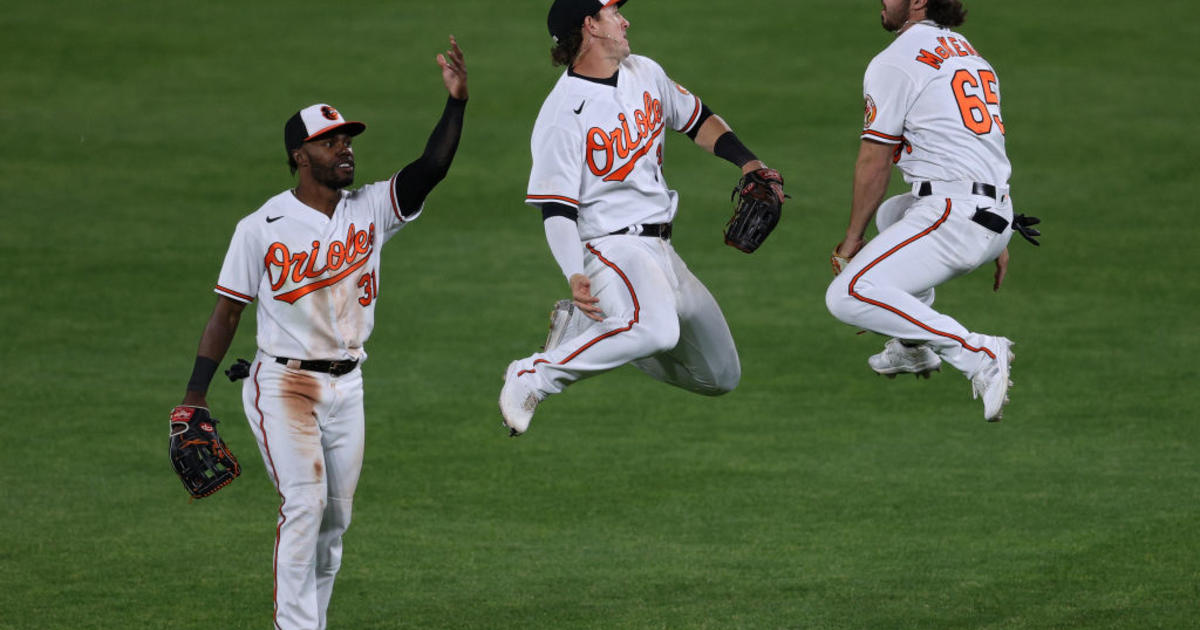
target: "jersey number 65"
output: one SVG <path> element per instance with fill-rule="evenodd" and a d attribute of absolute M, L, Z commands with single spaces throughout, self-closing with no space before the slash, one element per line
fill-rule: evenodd
<path fill-rule="evenodd" d="M 961 69 L 954 74 L 951 83 L 963 122 L 967 129 L 978 135 L 990 134 L 994 124 L 1002 134 L 1006 133 L 999 112 L 1000 97 L 995 73 L 988 70 L 978 70 L 978 77 L 969 70 Z M 991 114 L 988 105 L 995 106 L 997 113 Z M 977 93 L 982 92 L 982 99 Z"/>

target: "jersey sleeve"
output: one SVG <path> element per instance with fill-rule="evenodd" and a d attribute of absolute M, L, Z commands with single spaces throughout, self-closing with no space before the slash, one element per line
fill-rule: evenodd
<path fill-rule="evenodd" d="M 666 124 L 676 131 L 683 133 L 688 133 L 696 123 L 702 110 L 702 104 L 700 99 L 685 88 L 672 80 L 661 67 L 654 64 L 663 101 L 663 108 Z"/>
<path fill-rule="evenodd" d="M 214 290 L 217 294 L 242 303 L 249 303 L 255 300 L 265 267 L 263 259 L 264 251 L 246 220 L 238 223 L 228 249 Z"/>
<path fill-rule="evenodd" d="M 583 140 L 577 131 L 557 125 L 542 125 L 539 120 L 531 138 L 532 165 L 525 203 L 536 206 L 547 202 L 561 203 L 574 208 L 579 208 L 582 182 L 582 152 Z"/>
<path fill-rule="evenodd" d="M 861 138 L 887 144 L 897 144 L 902 143 L 905 117 L 915 97 L 913 93 L 913 81 L 905 72 L 893 66 L 873 61 L 868 67 L 864 77 L 863 91 L 864 97 L 864 123 Z"/>
<path fill-rule="evenodd" d="M 415 212 L 407 216 L 402 214 L 396 194 L 395 183 L 401 172 L 398 172 L 388 179 L 376 182 L 364 186 L 353 193 L 361 197 L 362 202 L 366 204 L 377 225 L 382 228 L 384 241 L 388 240 L 407 224 L 417 219 L 423 210 L 424 204 Z"/>

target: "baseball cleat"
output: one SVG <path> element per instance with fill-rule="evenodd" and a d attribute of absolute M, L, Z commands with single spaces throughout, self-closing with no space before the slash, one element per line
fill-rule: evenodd
<path fill-rule="evenodd" d="M 973 399 L 983 398 L 985 421 L 994 422 L 1001 420 L 1004 405 L 1010 402 L 1006 392 L 1014 385 L 1010 379 L 1010 364 L 1016 359 L 1011 349 L 1013 342 L 1003 337 L 986 337 L 984 346 L 994 349 L 997 358 L 988 362 L 971 377 Z"/>
<path fill-rule="evenodd" d="M 564 340 L 580 334 L 587 324 L 587 319 L 574 304 L 573 300 L 563 299 L 556 302 L 550 313 L 550 326 L 547 338 L 542 348 L 542 352 L 548 352 L 554 349 Z"/>
<path fill-rule="evenodd" d="M 928 379 L 932 371 L 940 371 L 941 361 L 940 357 L 924 343 L 910 346 L 905 344 L 898 339 L 893 338 L 886 343 L 883 351 L 868 358 L 868 363 L 871 369 L 881 375 L 894 379 L 897 374 L 906 373 L 913 373 L 919 378 L 923 377 Z"/>
<path fill-rule="evenodd" d="M 525 382 L 521 381 L 518 375 L 519 370 L 517 361 L 513 361 L 507 368 L 504 379 L 504 384 L 499 397 L 499 406 L 504 420 L 502 425 L 509 430 L 510 437 L 515 437 L 522 434 L 527 430 L 532 418 L 533 414 L 541 399 L 533 389 Z"/>

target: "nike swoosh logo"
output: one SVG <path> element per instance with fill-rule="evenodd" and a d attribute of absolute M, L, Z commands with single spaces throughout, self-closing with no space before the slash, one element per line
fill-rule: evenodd
<path fill-rule="evenodd" d="M 576 109 L 573 110 L 576 115 L 580 114 L 582 111 L 586 102 L 586 98 L 585 100 L 581 102 L 580 106 Z"/>
<path fill-rule="evenodd" d="M 275 217 L 267 217 L 266 220 L 267 223 L 272 223 L 278 220 L 283 218 L 283 216 L 279 216 Z"/>

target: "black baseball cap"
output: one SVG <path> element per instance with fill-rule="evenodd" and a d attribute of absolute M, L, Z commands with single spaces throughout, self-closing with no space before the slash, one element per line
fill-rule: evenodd
<path fill-rule="evenodd" d="M 554 0 L 548 15 L 548 27 L 550 35 L 557 42 L 573 30 L 582 25 L 586 17 L 595 15 L 602 9 L 612 5 L 619 7 L 625 4 L 627 0 Z"/>
<path fill-rule="evenodd" d="M 285 125 L 284 134 L 285 148 L 289 153 L 298 148 L 305 142 L 336 132 L 355 136 L 363 132 L 366 127 L 364 123 L 353 121 L 346 121 L 339 111 L 327 104 L 319 103 L 303 108 L 287 120 Z"/>

